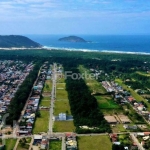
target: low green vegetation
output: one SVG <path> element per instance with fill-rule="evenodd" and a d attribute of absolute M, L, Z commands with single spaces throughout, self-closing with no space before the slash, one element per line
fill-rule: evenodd
<path fill-rule="evenodd" d="M 133 122 L 136 124 L 144 124 L 145 122 L 142 116 L 137 113 L 132 107 L 131 105 L 127 104 L 127 108 L 126 109 L 125 114 L 128 115 L 128 116 L 131 120 Z"/>
<path fill-rule="evenodd" d="M 15 146 L 17 139 L 8 139 L 4 140 L 6 141 L 5 145 L 6 143 L 5 147 L 5 150 L 13 150 L 13 149 Z"/>
<path fill-rule="evenodd" d="M 101 109 L 101 112 L 105 115 L 111 115 L 118 114 L 122 114 L 123 112 L 122 108 L 117 108 L 119 109 Z"/>
<path fill-rule="evenodd" d="M 57 83 L 65 83 L 65 79 L 63 77 L 61 78 L 57 78 Z"/>
<path fill-rule="evenodd" d="M 19 144 L 18 145 L 17 150 L 28 150 L 30 146 L 31 138 L 23 138 L 19 140 Z"/>
<path fill-rule="evenodd" d="M 37 117 L 34 125 L 33 133 L 36 134 L 40 132 L 47 132 L 48 131 L 48 127 L 49 123 L 48 125 L 49 121 L 49 111 L 43 111 L 45 110 L 41 111 L 40 112 L 40 117 Z M 42 122 L 42 126 L 41 124 Z"/>
<path fill-rule="evenodd" d="M 101 136 L 81 136 L 77 138 L 78 140 L 78 149 L 81 150 L 100 150 L 98 149 L 103 150 L 111 150 L 112 146 L 111 142 L 108 136 L 103 135 Z"/>
<path fill-rule="evenodd" d="M 43 101 L 50 101 L 50 97 L 46 96 L 48 97 L 44 97 L 40 100 Z"/>
<path fill-rule="evenodd" d="M 73 121 L 55 121 L 54 123 L 54 127 L 53 131 L 56 132 L 74 132 L 75 131 L 75 127 Z"/>
<path fill-rule="evenodd" d="M 148 73 L 140 71 L 136 71 L 136 73 L 144 76 L 150 77 L 150 73 Z"/>
<path fill-rule="evenodd" d="M 64 83 L 57 83 L 56 88 L 57 86 L 56 95 L 56 99 L 55 103 L 54 114 L 57 115 L 60 113 L 65 113 L 69 115 L 71 115 L 69 102 L 68 98 L 68 94 L 66 90 L 66 84 Z"/>
<path fill-rule="evenodd" d="M 57 96 L 56 94 L 56 99 L 58 100 L 63 99 L 61 100 L 65 99 L 68 99 L 68 95 L 66 90 L 62 89 L 57 89 L 56 92 Z"/>
<path fill-rule="evenodd" d="M 78 67 L 81 74 L 82 73 L 87 74 L 87 78 L 86 77 L 84 78 L 85 82 L 89 88 L 92 93 L 99 93 L 103 94 L 107 92 L 106 91 L 101 84 L 101 83 L 94 79 L 96 78 L 92 77 L 94 78 L 89 78 L 88 76 L 90 75 L 90 71 L 87 69 L 82 65 L 81 65 Z"/>
<path fill-rule="evenodd" d="M 121 134 L 123 135 L 118 135 L 118 139 L 121 144 L 122 142 L 122 145 L 127 146 L 127 145 L 131 145 L 132 143 L 131 138 L 130 140 L 130 135 L 128 134 Z"/>
<path fill-rule="evenodd" d="M 50 141 L 49 146 L 50 144 L 49 149 L 50 150 L 61 150 L 61 147 L 62 141 Z"/>
<path fill-rule="evenodd" d="M 95 98 L 96 98 L 100 109 L 115 109 L 120 108 L 118 104 L 114 102 L 113 98 L 109 95 L 102 95 L 100 96 L 95 96 Z"/>
<path fill-rule="evenodd" d="M 54 115 L 58 115 L 60 113 L 65 113 L 69 115 L 71 115 L 69 101 L 68 99 L 64 100 L 56 100 L 55 102 Z"/>
<path fill-rule="evenodd" d="M 57 89 L 64 89 L 65 91 L 65 88 L 66 84 L 64 83 L 57 83 Z"/>
<path fill-rule="evenodd" d="M 52 89 L 52 81 L 50 80 L 46 80 L 44 87 L 43 92 L 50 92 Z"/>
<path fill-rule="evenodd" d="M 111 128 L 114 133 L 124 132 L 128 131 L 123 127 L 123 124 L 117 124 L 113 126 L 112 124 Z"/>
<path fill-rule="evenodd" d="M 42 98 L 40 102 L 40 106 L 49 107 L 50 107 L 50 97 L 45 97 L 43 98 Z"/>

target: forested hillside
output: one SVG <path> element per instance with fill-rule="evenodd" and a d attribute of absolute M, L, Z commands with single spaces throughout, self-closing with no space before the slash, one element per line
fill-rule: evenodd
<path fill-rule="evenodd" d="M 10 35 L 8 36 L 0 36 L 0 48 L 10 48 L 14 47 L 19 48 L 25 47 L 26 48 L 37 48 L 41 47 L 41 45 L 24 36 L 14 35 Z"/>

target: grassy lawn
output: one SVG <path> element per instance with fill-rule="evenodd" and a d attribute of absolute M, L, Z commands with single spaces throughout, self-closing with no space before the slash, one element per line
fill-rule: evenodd
<path fill-rule="evenodd" d="M 50 80 L 46 80 L 44 87 L 43 92 L 50 92 L 52 89 L 52 81 Z"/>
<path fill-rule="evenodd" d="M 40 104 L 40 106 L 49 107 L 50 105 L 50 101 L 42 101 Z"/>
<path fill-rule="evenodd" d="M 57 78 L 57 83 L 65 83 L 65 79 L 63 78 Z"/>
<path fill-rule="evenodd" d="M 43 97 L 41 101 L 50 101 L 51 98 L 47 96 L 48 97 Z"/>
<path fill-rule="evenodd" d="M 139 71 L 136 71 L 137 74 L 145 76 L 150 77 L 150 73 L 143 72 Z"/>
<path fill-rule="evenodd" d="M 119 108 L 117 109 L 101 109 L 101 113 L 102 111 L 104 115 L 113 115 L 117 113 L 118 114 L 122 114 L 123 112 L 123 110 Z"/>
<path fill-rule="evenodd" d="M 71 132 L 75 131 L 75 127 L 73 123 L 73 121 L 55 121 L 54 124 L 54 132 Z"/>
<path fill-rule="evenodd" d="M 64 72 L 62 74 L 64 75 L 60 76 L 58 74 L 57 79 L 57 83 L 65 83 Z"/>
<path fill-rule="evenodd" d="M 57 89 L 60 89 L 58 88 L 63 89 L 65 90 L 66 84 L 64 83 L 57 83 Z"/>
<path fill-rule="evenodd" d="M 50 141 L 50 143 L 49 150 L 61 150 L 62 141 Z"/>
<path fill-rule="evenodd" d="M 99 108 L 103 109 L 108 108 L 106 109 L 116 108 L 120 108 L 118 104 L 114 102 L 114 101 L 111 96 L 107 95 L 104 95 L 100 96 L 95 96 L 95 98 L 96 98 L 99 105 Z"/>
<path fill-rule="evenodd" d="M 40 111 L 41 115 L 41 117 L 37 118 L 36 119 L 33 131 L 34 134 L 41 132 L 47 132 L 48 130 L 49 116 L 49 111 Z"/>
<path fill-rule="evenodd" d="M 29 144 L 21 145 L 21 143 L 19 143 L 17 149 L 18 150 L 28 150 L 29 148 Z"/>
<path fill-rule="evenodd" d="M 64 89 L 57 89 L 56 92 L 56 98 L 57 100 L 62 99 L 68 99 L 68 94 L 66 90 Z"/>
<path fill-rule="evenodd" d="M 6 139 L 6 145 L 5 150 L 13 150 L 13 149 L 15 146 L 17 140 L 15 139 Z"/>
<path fill-rule="evenodd" d="M 125 145 L 131 145 L 132 143 L 132 142 L 129 135 L 127 134 L 122 135 L 124 134 L 118 136 L 119 142 L 123 143 Z"/>
<path fill-rule="evenodd" d="M 111 128 L 114 133 L 122 132 L 126 132 L 126 130 L 123 126 L 123 124 L 116 124 L 113 128 L 111 125 Z"/>
<path fill-rule="evenodd" d="M 115 81 L 120 85 L 124 88 L 122 89 L 124 89 L 130 92 L 133 97 L 138 101 L 141 102 L 139 101 L 143 101 L 147 104 L 148 108 L 147 108 L 150 112 L 150 105 L 143 97 L 138 94 L 132 89 L 124 84 L 121 79 L 116 79 Z"/>
<path fill-rule="evenodd" d="M 50 97 L 43 97 L 41 101 L 40 102 L 40 106 L 42 106 L 49 107 L 50 105 Z"/>
<path fill-rule="evenodd" d="M 85 81 L 91 92 L 98 93 L 102 93 L 102 94 L 106 93 L 106 91 L 101 84 L 102 83 L 99 83 L 96 79 L 92 78 L 93 79 L 87 78 L 85 78 Z M 86 73 L 84 74 L 90 75 L 90 71 L 87 69 L 83 67 L 85 66 L 80 65 L 78 68 L 81 73 Z"/>
<path fill-rule="evenodd" d="M 64 113 L 68 112 L 69 116 L 71 114 L 70 109 L 69 100 L 56 100 L 55 102 L 54 115 L 58 115 L 60 113 Z"/>
<path fill-rule="evenodd" d="M 81 150 L 110 150 L 112 149 L 112 145 L 110 140 L 108 136 L 101 135 L 103 136 L 86 136 L 78 137 L 78 149 Z"/>

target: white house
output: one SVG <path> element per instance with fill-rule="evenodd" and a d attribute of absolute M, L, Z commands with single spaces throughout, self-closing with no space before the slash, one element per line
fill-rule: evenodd
<path fill-rule="evenodd" d="M 66 120 L 66 114 L 64 113 L 60 113 L 59 116 L 59 120 Z"/>

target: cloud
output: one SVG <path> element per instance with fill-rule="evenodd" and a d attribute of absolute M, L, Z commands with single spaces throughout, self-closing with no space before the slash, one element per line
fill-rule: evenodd
<path fill-rule="evenodd" d="M 124 1 L 116 0 L 75 0 L 77 1 L 71 0 L 1 0 L 0 3 L 1 8 L 0 11 L 0 15 L 1 21 L 6 20 L 29 20 L 33 19 L 34 20 L 42 18 L 48 19 L 53 18 L 75 18 L 80 17 L 85 18 L 91 17 L 96 18 L 96 17 L 100 18 L 103 16 L 108 17 L 116 15 L 116 16 L 129 17 L 135 16 L 135 14 L 140 16 L 147 16 L 146 12 L 150 12 L 150 2 L 148 3 L 138 3 L 133 0 L 122 0 Z"/>

